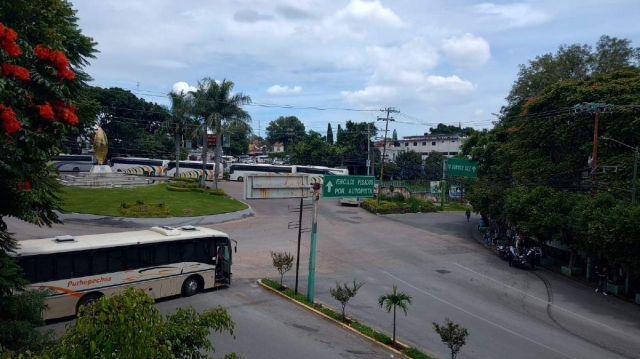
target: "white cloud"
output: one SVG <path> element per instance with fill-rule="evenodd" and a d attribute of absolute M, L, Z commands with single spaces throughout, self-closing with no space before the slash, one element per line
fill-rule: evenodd
<path fill-rule="evenodd" d="M 479 117 L 483 115 L 484 113 L 485 112 L 481 109 L 479 108 L 475 110 L 474 115 L 474 116 Z"/>
<path fill-rule="evenodd" d="M 475 90 L 476 86 L 472 82 L 465 80 L 460 79 L 458 76 L 454 75 L 446 77 L 429 75 L 426 79 L 426 84 L 419 89 L 422 90 L 444 92 L 456 94 L 465 94 Z"/>
<path fill-rule="evenodd" d="M 473 67 L 481 65 L 487 62 L 491 56 L 489 43 L 481 37 L 477 37 L 470 33 L 466 33 L 461 36 L 445 39 L 442 44 L 442 50 L 447 58 L 450 61 L 457 65 L 465 67 Z"/>
<path fill-rule="evenodd" d="M 348 102 L 365 106 L 376 105 L 387 103 L 391 99 L 396 97 L 397 93 L 397 88 L 390 86 L 373 85 L 375 86 L 367 86 L 365 89 L 357 91 L 342 91 L 341 94 Z"/>
<path fill-rule="evenodd" d="M 177 93 L 178 93 L 182 92 L 187 93 L 191 91 L 197 91 L 196 87 L 192 86 L 191 86 L 186 82 L 182 81 L 174 84 L 172 88 L 172 92 Z"/>
<path fill-rule="evenodd" d="M 272 94 L 296 94 L 301 92 L 302 88 L 299 86 L 290 87 L 288 86 L 281 86 L 276 84 L 272 86 L 267 89 L 267 93 Z"/>
<path fill-rule="evenodd" d="M 550 14 L 538 9 L 533 8 L 531 5 L 523 3 L 518 3 L 499 5 L 492 3 L 482 3 L 475 6 L 475 10 L 481 14 L 495 18 L 495 20 L 504 20 L 509 27 L 524 27 L 539 24 L 545 22 L 551 18 Z"/>
<path fill-rule="evenodd" d="M 399 28 L 404 27 L 405 25 L 401 18 L 390 9 L 383 6 L 379 0 L 372 1 L 352 0 L 347 6 L 336 13 L 335 18 L 338 20 L 346 22 L 357 21 L 364 21 L 374 26 L 384 25 Z"/>

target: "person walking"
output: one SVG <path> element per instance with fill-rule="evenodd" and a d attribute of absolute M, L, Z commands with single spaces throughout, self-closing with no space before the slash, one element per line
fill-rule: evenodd
<path fill-rule="evenodd" d="M 607 291 L 608 276 L 608 271 L 606 266 L 603 266 L 602 269 L 596 271 L 596 273 L 598 277 L 598 285 L 595 291 L 596 292 L 602 291 L 603 295 L 607 296 L 608 295 L 606 291 Z"/>
<path fill-rule="evenodd" d="M 465 213 L 468 223 L 470 220 L 471 211 L 468 208 Z"/>

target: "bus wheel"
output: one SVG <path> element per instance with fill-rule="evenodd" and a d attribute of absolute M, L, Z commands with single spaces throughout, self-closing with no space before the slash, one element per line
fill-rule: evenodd
<path fill-rule="evenodd" d="M 87 307 L 90 304 L 99 300 L 103 295 L 102 293 L 91 293 L 84 296 L 79 300 L 77 305 L 76 308 L 76 314 L 77 314 L 81 306 Z"/>
<path fill-rule="evenodd" d="M 81 170 L 77 167 L 74 167 L 73 170 L 73 172 L 78 172 Z"/>
<path fill-rule="evenodd" d="M 150 174 L 148 171 L 144 171 L 143 174 L 143 175 L 147 177 L 151 175 Z"/>
<path fill-rule="evenodd" d="M 239 182 L 243 182 L 243 176 L 242 178 L 241 176 L 237 178 L 238 183 Z"/>
<path fill-rule="evenodd" d="M 197 276 L 192 276 L 188 278 L 187 278 L 183 284 L 182 289 L 182 294 L 187 297 L 192 296 L 198 293 L 201 288 L 201 279 Z"/>

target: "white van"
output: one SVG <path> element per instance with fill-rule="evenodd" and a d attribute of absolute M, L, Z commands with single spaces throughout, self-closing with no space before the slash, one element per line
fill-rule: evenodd
<path fill-rule="evenodd" d="M 271 160 L 268 155 L 258 155 L 260 156 L 256 156 L 255 161 L 256 159 L 256 163 L 271 163 Z"/>

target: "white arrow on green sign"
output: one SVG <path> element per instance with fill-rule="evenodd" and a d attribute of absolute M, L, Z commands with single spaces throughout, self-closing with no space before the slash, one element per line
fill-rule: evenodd
<path fill-rule="evenodd" d="M 464 159 L 455 158 L 447 159 L 447 163 L 446 167 L 448 176 L 457 177 L 463 177 L 476 178 L 477 174 L 478 162 L 471 161 Z"/>
<path fill-rule="evenodd" d="M 375 176 L 352 176 L 330 175 L 325 175 L 323 179 L 323 197 L 328 198 L 373 198 L 374 192 Z"/>

